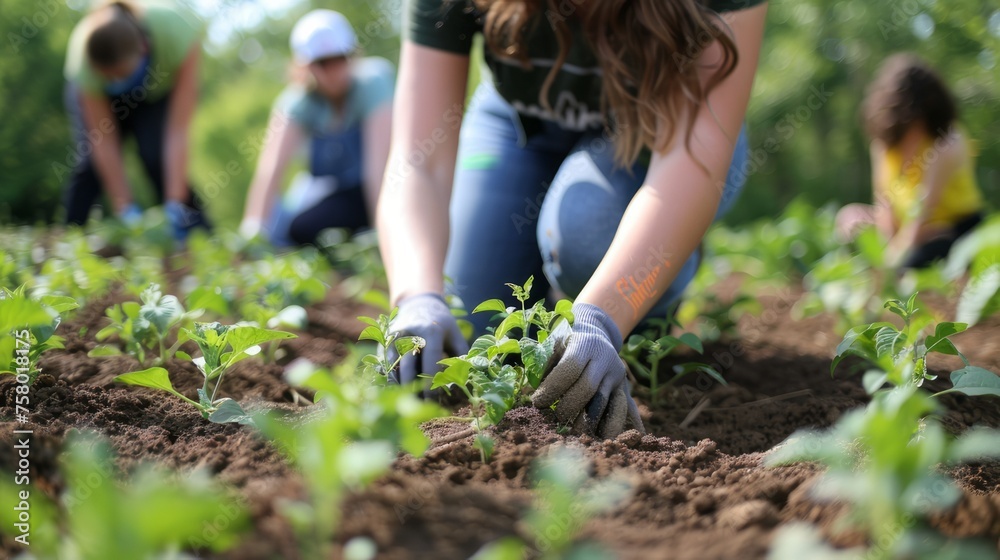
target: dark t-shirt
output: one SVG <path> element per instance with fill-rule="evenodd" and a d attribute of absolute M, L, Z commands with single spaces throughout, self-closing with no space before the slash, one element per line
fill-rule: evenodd
<path fill-rule="evenodd" d="M 556 121 L 565 129 L 580 130 L 604 127 L 604 117 L 601 111 L 601 69 L 596 57 L 583 35 L 583 31 L 576 18 L 566 17 L 566 22 L 572 34 L 572 41 L 566 61 L 562 65 L 549 91 L 549 100 L 553 113 L 544 109 L 539 102 L 541 88 L 559 52 L 558 42 L 549 22 L 540 20 L 529 25 L 526 37 L 531 68 L 524 68 L 519 60 L 511 58 L 498 58 L 486 48 L 485 58 L 497 90 L 521 115 Z M 475 34 L 482 32 L 483 16 L 470 0 L 408 0 L 407 18 L 404 24 L 405 37 L 417 44 L 459 54 L 469 54 Z M 718 12 L 732 11 L 757 5 L 765 0 L 708 0 L 708 6 Z M 568 12 L 575 7 L 573 0 L 564 0 Z"/>

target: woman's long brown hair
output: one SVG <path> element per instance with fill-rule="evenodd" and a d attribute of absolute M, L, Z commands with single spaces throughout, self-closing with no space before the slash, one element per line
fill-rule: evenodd
<path fill-rule="evenodd" d="M 721 17 L 697 0 L 475 0 L 477 7 L 485 13 L 484 26 L 485 43 L 496 55 L 520 59 L 523 64 L 529 64 L 525 40 L 529 25 L 550 25 L 559 42 L 560 51 L 540 93 L 542 106 L 551 111 L 548 92 L 561 66 L 565 63 L 572 39 L 566 17 L 578 17 L 602 70 L 602 108 L 606 117 L 606 126 L 615 139 L 616 159 L 621 164 L 634 163 L 644 146 L 657 151 L 665 149 L 679 125 L 686 127 L 685 146 L 690 152 L 690 140 L 698 110 L 711 91 L 731 73 L 737 64 L 738 54 L 732 38 L 723 31 Z M 701 81 L 697 59 L 702 52 L 716 41 L 722 46 L 723 57 L 705 83 Z M 575 9 L 573 14 L 564 14 L 566 5 Z"/>

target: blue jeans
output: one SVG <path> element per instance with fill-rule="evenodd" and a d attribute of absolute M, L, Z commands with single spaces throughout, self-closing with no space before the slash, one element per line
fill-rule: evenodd
<path fill-rule="evenodd" d="M 322 231 L 328 228 L 345 228 L 353 231 L 369 227 L 368 212 L 363 190 L 363 159 L 362 124 L 358 123 L 342 131 L 315 135 L 310 140 L 309 170 L 308 175 L 296 180 L 277 206 L 273 208 L 268 219 L 268 229 L 271 243 L 279 247 L 314 243 Z"/>
<path fill-rule="evenodd" d="M 530 303 L 546 296 L 551 286 L 575 298 L 595 271 L 611 243 L 627 205 L 643 183 L 647 167 L 640 162 L 627 169 L 614 165 L 614 148 L 601 130 L 569 131 L 549 122 L 531 123 L 538 131 L 527 137 L 514 109 L 488 84 L 482 84 L 476 94 L 462 125 L 450 212 L 450 240 L 444 271 L 451 284 L 448 291 L 460 297 L 469 310 L 487 299 L 499 299 L 518 306 L 505 282 L 521 284 L 530 276 L 535 276 Z M 740 131 L 716 219 L 729 210 L 742 188 L 745 176 L 741 171 L 747 159 L 748 147 L 745 131 Z M 665 317 L 693 277 L 701 260 L 700 249 L 688 258 L 674 281 L 644 319 Z M 484 333 L 490 313 L 480 313 L 469 316 L 477 335 Z"/>

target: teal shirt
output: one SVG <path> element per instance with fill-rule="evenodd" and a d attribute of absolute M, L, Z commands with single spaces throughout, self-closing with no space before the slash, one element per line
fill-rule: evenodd
<path fill-rule="evenodd" d="M 144 0 L 136 3 L 140 9 L 139 19 L 146 31 L 150 49 L 150 67 L 146 82 L 149 88 L 144 88 L 145 98 L 151 101 L 159 100 L 173 89 L 181 66 L 190 50 L 201 41 L 205 30 L 205 22 L 187 9 L 177 4 L 163 0 Z M 64 71 L 65 78 L 77 84 L 82 91 L 94 95 L 103 95 L 107 83 L 91 66 L 86 56 L 86 35 L 82 23 L 75 27 L 70 37 Z"/>
<path fill-rule="evenodd" d="M 343 131 L 363 122 L 377 109 L 392 100 L 395 78 L 394 66 L 387 60 L 379 57 L 368 57 L 353 60 L 351 65 L 352 73 L 352 85 L 344 104 L 343 113 L 339 115 L 332 105 L 321 93 L 309 90 L 298 85 L 289 86 L 279 95 L 274 107 L 286 113 L 292 121 L 298 124 L 312 136 L 326 133 Z"/>
<path fill-rule="evenodd" d="M 560 68 L 549 91 L 549 103 L 555 113 L 545 109 L 539 102 L 541 90 L 559 52 L 558 41 L 548 22 L 540 21 L 535 25 L 529 24 L 526 39 L 531 68 L 524 68 L 518 59 L 498 58 L 486 48 L 485 58 L 497 90 L 521 115 L 556 121 L 565 129 L 578 130 L 602 128 L 605 123 L 601 108 L 601 69 L 598 61 L 584 36 L 583 30 L 575 18 L 567 18 L 566 22 L 572 34 L 572 40 L 566 61 Z M 459 54 L 469 54 L 475 33 L 482 33 L 483 16 L 470 0 L 409 0 L 403 31 L 406 38 L 417 44 Z M 762 3 L 765 0 L 709 0 L 707 6 L 718 12 L 734 11 Z"/>

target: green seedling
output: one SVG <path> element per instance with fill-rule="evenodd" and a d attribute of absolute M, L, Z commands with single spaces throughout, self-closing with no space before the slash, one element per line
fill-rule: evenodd
<path fill-rule="evenodd" d="M 668 334 L 673 326 L 680 326 L 673 319 L 650 319 L 652 329 L 645 334 L 631 335 L 623 346 L 621 355 L 631 369 L 649 382 L 651 394 L 651 406 L 658 407 L 662 392 L 674 390 L 677 382 L 689 373 L 703 372 L 722 385 L 727 384 L 721 374 L 708 364 L 693 362 L 673 366 L 673 374 L 664 384 L 660 384 L 661 373 L 659 369 L 661 362 L 677 348 L 683 345 L 691 348 L 700 354 L 704 351 L 700 339 L 692 333 L 684 333 L 676 337 Z"/>
<path fill-rule="evenodd" d="M 30 298 L 25 291 L 27 286 L 23 285 L 13 291 L 0 287 L 0 373 L 14 374 L 28 386 L 34 383 L 40 373 L 37 364 L 42 354 L 50 350 L 63 348 L 63 338 L 55 334 L 64 314 L 79 307 L 78 303 L 70 297 L 50 294 Z"/>
<path fill-rule="evenodd" d="M 592 466 L 579 450 L 560 447 L 547 457 L 537 460 L 534 466 L 535 483 L 532 506 L 524 522 L 531 534 L 531 544 L 527 543 L 516 537 L 509 537 L 490 544 L 473 557 L 474 560 L 519 560 L 528 557 L 550 560 L 564 559 L 593 560 L 614 558 L 595 544 L 577 542 L 584 525 L 592 518 L 620 506 L 632 492 L 627 481 L 618 478 L 592 479 Z"/>
<path fill-rule="evenodd" d="M 953 506 L 960 497 L 960 492 L 953 482 L 938 470 L 940 466 L 1000 456 L 1000 432 L 990 429 L 974 429 L 958 439 L 951 439 L 939 422 L 929 415 L 937 411 L 939 406 L 932 397 L 912 384 L 876 393 L 867 408 L 848 412 L 831 428 L 825 432 L 799 431 L 767 457 L 766 463 L 772 467 L 800 461 L 816 461 L 829 468 L 812 490 L 817 499 L 849 503 L 851 509 L 848 523 L 865 531 L 873 544 L 866 558 L 931 558 L 925 552 L 936 549 L 913 550 L 913 545 L 927 540 L 930 529 L 923 521 L 930 515 Z M 970 555 L 961 558 L 983 557 Z M 977 549 L 973 543 L 969 551 Z"/>
<path fill-rule="evenodd" d="M 491 333 L 478 337 L 464 356 L 445 358 L 440 363 L 446 367 L 433 377 L 431 389 L 458 387 L 468 398 L 472 412 L 471 421 L 477 432 L 475 444 L 484 462 L 488 462 L 492 452 L 492 439 L 484 433 L 485 429 L 500 422 L 508 410 L 527 402 L 529 393 L 538 387 L 542 380 L 546 365 L 553 351 L 553 342 L 548 335 L 560 319 L 572 322 L 571 303 L 567 300 L 558 301 L 553 312 L 544 308 L 544 299 L 527 308 L 533 277 L 529 278 L 523 286 L 508 284 L 522 308 L 507 308 L 500 299 L 489 300 L 477 306 L 472 312 L 494 312 L 501 320 Z"/>
<path fill-rule="evenodd" d="M 94 298 L 98 298 L 109 292 L 112 286 L 120 277 L 120 270 L 109 261 L 93 254 L 90 249 L 86 239 L 82 234 L 67 234 L 67 239 L 59 244 L 57 255 L 45 261 L 37 278 L 33 292 L 42 295 L 59 295 L 68 296 L 82 304 Z"/>
<path fill-rule="evenodd" d="M 248 517 L 240 497 L 213 482 L 209 473 L 203 470 L 187 475 L 167 473 L 161 468 L 144 465 L 128 480 L 122 481 L 115 465 L 111 445 L 102 437 L 71 432 L 65 452 L 60 456 L 66 488 L 55 500 L 37 486 L 18 483 L 13 475 L 0 477 L 0 492 L 7 507 L 0 509 L 0 531 L 24 545 L 31 558 L 42 560 L 70 559 L 97 560 L 136 558 L 180 559 L 192 557 L 182 551 L 205 550 L 220 553 L 236 544 L 238 535 L 248 527 Z"/>
<path fill-rule="evenodd" d="M 207 323 L 195 323 L 195 330 L 181 328 L 180 339 L 195 341 L 203 355 L 193 359 L 181 350 L 177 352 L 177 356 L 192 360 L 204 377 L 204 386 L 198 389 L 198 401 L 194 401 L 175 390 L 170 381 L 168 371 L 160 366 L 116 376 L 115 380 L 123 383 L 151 388 L 169 392 L 198 409 L 204 418 L 217 423 L 235 422 L 248 425 L 253 421 L 237 402 L 228 397 L 218 398 L 218 393 L 227 372 L 237 363 L 251 356 L 259 354 L 261 350 L 260 344 L 276 340 L 295 338 L 293 333 L 269 330 L 246 324 L 224 325 L 217 322 Z"/>
<path fill-rule="evenodd" d="M 291 369 L 286 376 L 290 385 L 315 390 L 317 406 L 300 418 L 281 417 L 276 413 L 254 415 L 256 424 L 292 462 L 305 480 L 308 494 L 306 501 L 289 501 L 281 504 L 281 511 L 294 527 L 304 558 L 330 558 L 340 517 L 340 503 L 348 491 L 359 491 L 386 472 L 401 450 L 420 457 L 431 443 L 419 426 L 425 422 L 448 414 L 438 406 L 416 396 L 406 387 L 373 385 L 356 375 L 360 353 L 355 350 L 334 372 L 308 365 Z"/>
<path fill-rule="evenodd" d="M 146 365 L 148 354 L 154 355 L 153 365 L 164 365 L 175 353 L 186 338 L 178 336 L 174 344 L 168 347 L 166 343 L 169 336 L 183 324 L 201 315 L 201 310 L 186 312 L 175 296 L 162 294 L 159 284 L 151 284 L 140 294 L 141 304 L 134 302 L 127 302 L 109 307 L 105 313 L 112 323 L 100 330 L 96 335 L 96 340 L 103 341 L 115 334 L 124 345 L 126 353 L 135 357 L 141 365 Z M 121 355 L 122 351 L 116 346 L 106 344 L 97 346 L 87 354 L 92 357 L 99 357 Z"/>
<path fill-rule="evenodd" d="M 937 376 L 929 372 L 927 364 L 928 356 L 934 353 L 957 356 L 965 363 L 965 367 L 951 373 L 952 388 L 937 394 L 959 392 L 973 396 L 980 395 L 1000 395 L 1000 377 L 985 369 L 971 365 L 968 360 L 957 348 L 950 337 L 967 329 L 965 323 L 943 322 L 933 325 L 933 333 L 925 336 L 922 333 L 934 323 L 931 317 L 916 307 L 916 293 L 905 302 L 893 299 L 886 302 L 884 307 L 902 319 L 904 326 L 900 329 L 888 322 L 877 322 L 850 329 L 838 346 L 831 367 L 831 373 L 847 355 L 858 356 L 877 366 L 863 374 L 863 385 L 869 394 L 874 393 L 886 384 L 897 387 L 911 384 L 920 387 L 927 380 L 935 380 Z"/>
<path fill-rule="evenodd" d="M 393 308 L 388 315 L 381 313 L 377 319 L 362 316 L 357 318 L 367 325 L 359 337 L 359 341 L 369 340 L 377 343 L 377 350 L 375 354 L 366 355 L 362 360 L 362 369 L 366 377 L 371 380 L 390 378 L 404 356 L 409 353 L 415 354 L 426 345 L 423 338 L 415 336 L 401 336 L 397 333 L 391 332 L 390 324 L 398 312 L 398 308 Z M 394 348 L 398 356 L 394 361 L 389 359 L 389 348 Z"/>

